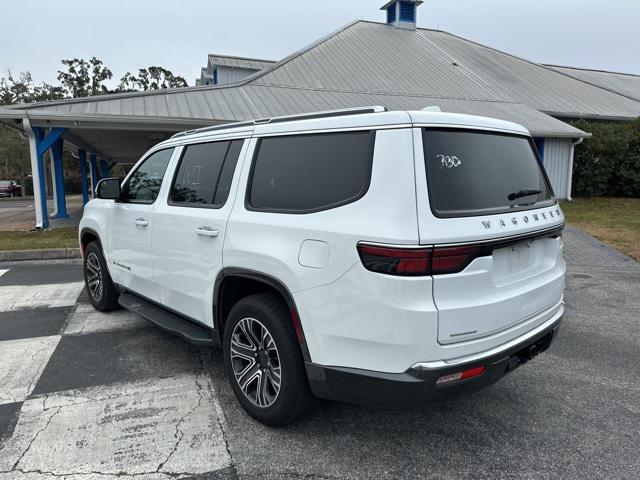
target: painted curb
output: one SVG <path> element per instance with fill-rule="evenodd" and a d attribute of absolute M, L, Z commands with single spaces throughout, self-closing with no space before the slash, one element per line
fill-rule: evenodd
<path fill-rule="evenodd" d="M 62 248 L 60 249 L 25 250 L 7 251 L 0 251 L 0 262 L 31 260 L 41 260 L 64 259 L 81 258 L 80 252 L 80 248 Z"/>

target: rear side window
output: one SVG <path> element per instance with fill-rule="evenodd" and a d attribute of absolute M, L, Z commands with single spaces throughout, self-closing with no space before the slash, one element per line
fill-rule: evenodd
<path fill-rule="evenodd" d="M 423 130 L 424 153 L 430 202 L 434 215 L 441 217 L 455 217 L 502 213 L 546 206 L 554 203 L 553 194 L 545 173 L 538 160 L 531 139 L 524 136 L 456 129 L 427 129 Z"/>
<path fill-rule="evenodd" d="M 368 189 L 371 177 L 375 132 L 368 131 L 283 136 L 261 138 L 255 156 L 247 198 L 248 209 L 286 213 L 308 213 L 333 208 L 350 203 L 362 197 Z"/>
<path fill-rule="evenodd" d="M 243 141 L 238 140 L 187 145 L 185 148 L 180 161 L 171 191 L 170 204 L 185 206 L 202 206 L 221 207 L 227 201 L 231 183 Z"/>

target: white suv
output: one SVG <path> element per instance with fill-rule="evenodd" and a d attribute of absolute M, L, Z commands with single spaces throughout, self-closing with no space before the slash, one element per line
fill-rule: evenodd
<path fill-rule="evenodd" d="M 221 344 L 228 376 L 237 398 L 249 414 L 270 425 L 283 425 L 308 412 L 313 396 L 376 405 L 418 405 L 489 385 L 551 345 L 563 315 L 564 266 L 561 235 L 564 219 L 529 133 L 519 125 L 495 119 L 427 111 L 403 112 L 374 107 L 261 120 L 180 133 L 150 149 L 121 183 L 115 178 L 100 181 L 97 197 L 86 206 L 79 233 L 83 252 L 87 289 L 94 307 L 101 311 L 121 306 L 198 344 Z"/>

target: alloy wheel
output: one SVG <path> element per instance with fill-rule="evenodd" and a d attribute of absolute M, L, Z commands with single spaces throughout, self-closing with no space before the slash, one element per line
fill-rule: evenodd
<path fill-rule="evenodd" d="M 102 272 L 98 258 L 95 253 L 91 252 L 87 257 L 85 266 L 88 290 L 94 301 L 98 302 L 101 300 L 103 293 L 103 285 Z"/>
<path fill-rule="evenodd" d="M 243 318 L 235 326 L 231 337 L 230 348 L 231 363 L 235 379 L 245 397 L 256 406 L 264 408 L 271 406 L 277 399 L 281 386 L 281 367 L 279 353 L 272 336 L 263 323 L 254 318 Z"/>

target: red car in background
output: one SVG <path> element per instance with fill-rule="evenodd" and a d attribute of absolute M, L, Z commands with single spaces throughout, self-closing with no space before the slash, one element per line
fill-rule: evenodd
<path fill-rule="evenodd" d="M 11 197 L 22 196 L 22 191 L 21 186 L 16 183 L 15 181 L 11 180 L 0 180 L 0 197 Z"/>

